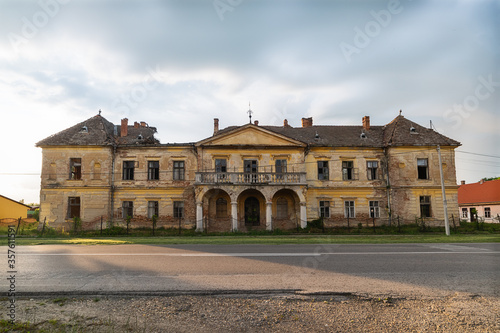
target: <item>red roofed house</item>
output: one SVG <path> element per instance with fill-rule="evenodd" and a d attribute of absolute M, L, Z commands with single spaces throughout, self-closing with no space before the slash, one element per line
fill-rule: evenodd
<path fill-rule="evenodd" d="M 499 222 L 498 217 L 500 214 L 500 179 L 496 180 L 487 181 L 481 180 L 480 182 L 469 184 L 465 184 L 465 181 L 462 181 L 462 185 L 458 187 L 458 201 L 460 213 L 460 218 L 469 221 L 474 221 L 474 217 L 472 213 L 475 209 L 478 217 L 484 218 L 484 222 Z"/>

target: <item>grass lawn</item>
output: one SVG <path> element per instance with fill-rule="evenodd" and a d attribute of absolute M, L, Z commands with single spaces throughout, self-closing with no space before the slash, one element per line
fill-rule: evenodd
<path fill-rule="evenodd" d="M 56 237 L 52 238 L 26 237 L 18 236 L 15 240 L 16 246 L 29 245 L 56 244 L 108 245 L 131 244 L 153 244 L 157 245 L 184 244 L 296 244 L 377 244 L 400 243 L 495 243 L 500 242 L 500 234 L 484 233 L 486 234 L 475 233 L 477 234 L 453 234 L 449 236 L 442 234 L 393 235 L 325 235 L 309 234 L 287 235 L 265 235 L 207 236 L 203 235 L 187 236 L 143 237 L 128 237 L 124 236 L 118 237 Z M 7 238 L 0 238 L 0 245 L 7 245 Z"/>

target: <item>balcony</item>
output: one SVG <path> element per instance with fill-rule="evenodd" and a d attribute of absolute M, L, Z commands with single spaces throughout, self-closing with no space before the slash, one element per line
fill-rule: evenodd
<path fill-rule="evenodd" d="M 233 172 L 223 172 L 219 173 L 215 172 L 196 172 L 195 184 L 199 185 L 204 184 L 249 185 L 306 185 L 306 172 L 288 173 L 260 172 L 255 173 Z"/>

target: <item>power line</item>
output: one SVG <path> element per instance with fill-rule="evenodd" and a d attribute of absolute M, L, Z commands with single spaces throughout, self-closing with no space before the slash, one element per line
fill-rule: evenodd
<path fill-rule="evenodd" d="M 489 157 L 494 158 L 499 158 L 500 160 L 500 156 L 491 155 L 483 154 L 476 153 L 463 151 L 459 150 L 456 150 L 456 152 L 461 153 L 469 154 L 473 155 Z"/>

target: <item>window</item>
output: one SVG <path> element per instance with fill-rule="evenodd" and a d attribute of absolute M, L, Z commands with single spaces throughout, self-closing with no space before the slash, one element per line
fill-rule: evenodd
<path fill-rule="evenodd" d="M 286 198 L 282 197 L 279 197 L 277 201 L 277 218 L 288 218 L 288 201 Z"/>
<path fill-rule="evenodd" d="M 462 217 L 464 218 L 468 218 L 468 209 L 466 208 L 462 208 Z"/>
<path fill-rule="evenodd" d="M 69 197 L 68 200 L 68 210 L 67 217 L 71 219 L 75 217 L 81 218 L 80 217 L 80 197 Z"/>
<path fill-rule="evenodd" d="M 130 216 L 131 217 L 133 217 L 133 201 L 123 201 L 122 204 L 122 218 L 125 219 Z"/>
<path fill-rule="evenodd" d="M 429 179 L 428 176 L 428 159 L 417 159 L 418 178 L 419 179 Z"/>
<path fill-rule="evenodd" d="M 55 180 L 56 178 L 56 163 L 52 163 L 50 164 L 49 175 L 49 180 Z"/>
<path fill-rule="evenodd" d="M 484 217 L 487 218 L 491 218 L 491 211 L 489 207 L 485 207 L 484 210 Z"/>
<path fill-rule="evenodd" d="M 378 161 L 367 161 L 367 179 L 370 180 L 375 180 L 377 179 Z"/>
<path fill-rule="evenodd" d="M 174 161 L 173 168 L 173 179 L 176 180 L 184 180 L 185 169 L 184 168 L 184 161 Z"/>
<path fill-rule="evenodd" d="M 377 201 L 369 201 L 370 217 L 371 218 L 379 218 L 380 216 L 379 202 Z"/>
<path fill-rule="evenodd" d="M 216 159 L 215 162 L 215 171 L 218 173 L 223 173 L 227 172 L 227 160 L 225 159 Z"/>
<path fill-rule="evenodd" d="M 93 169 L 93 178 L 94 180 L 98 180 L 101 179 L 101 164 L 99 163 L 95 163 Z"/>
<path fill-rule="evenodd" d="M 344 202 L 345 210 L 345 217 L 348 218 L 354 218 L 355 216 L 355 210 L 354 201 L 346 201 Z"/>
<path fill-rule="evenodd" d="M 318 179 L 321 180 L 328 180 L 329 178 L 329 174 L 328 161 L 319 161 L 317 162 L 318 170 Z"/>
<path fill-rule="evenodd" d="M 354 174 L 353 161 L 343 161 L 342 164 L 342 170 L 343 180 L 353 180 L 354 178 Z"/>
<path fill-rule="evenodd" d="M 71 158 L 70 161 L 70 174 L 69 176 L 71 180 L 80 180 L 81 178 L 81 158 Z"/>
<path fill-rule="evenodd" d="M 329 218 L 330 216 L 330 208 L 329 210 L 330 202 L 328 201 L 321 201 L 319 202 L 320 208 L 320 217 L 325 218 Z"/>
<path fill-rule="evenodd" d="M 216 217 L 227 217 L 227 200 L 223 198 L 218 198 L 216 201 Z"/>
<path fill-rule="evenodd" d="M 159 180 L 159 161 L 149 161 L 148 164 L 148 180 Z"/>
<path fill-rule="evenodd" d="M 150 219 L 154 216 L 158 217 L 159 215 L 159 208 L 158 201 L 148 201 L 148 218 L 150 218 Z"/>
<path fill-rule="evenodd" d="M 134 175 L 135 161 L 124 161 L 123 164 L 123 175 L 122 179 L 125 180 L 134 180 Z"/>
<path fill-rule="evenodd" d="M 431 217 L 431 205 L 430 196 L 420 196 L 420 207 L 421 217 Z"/>
<path fill-rule="evenodd" d="M 275 167 L 276 173 L 286 173 L 287 171 L 287 160 L 283 159 L 279 159 L 275 161 Z"/>
<path fill-rule="evenodd" d="M 174 201 L 174 213 L 173 211 L 174 218 L 183 218 L 184 202 L 180 201 Z"/>
<path fill-rule="evenodd" d="M 244 172 L 248 175 L 245 175 L 245 182 L 247 182 L 256 183 L 258 178 L 257 177 L 256 173 L 258 172 L 258 161 L 256 160 L 244 160 Z"/>

